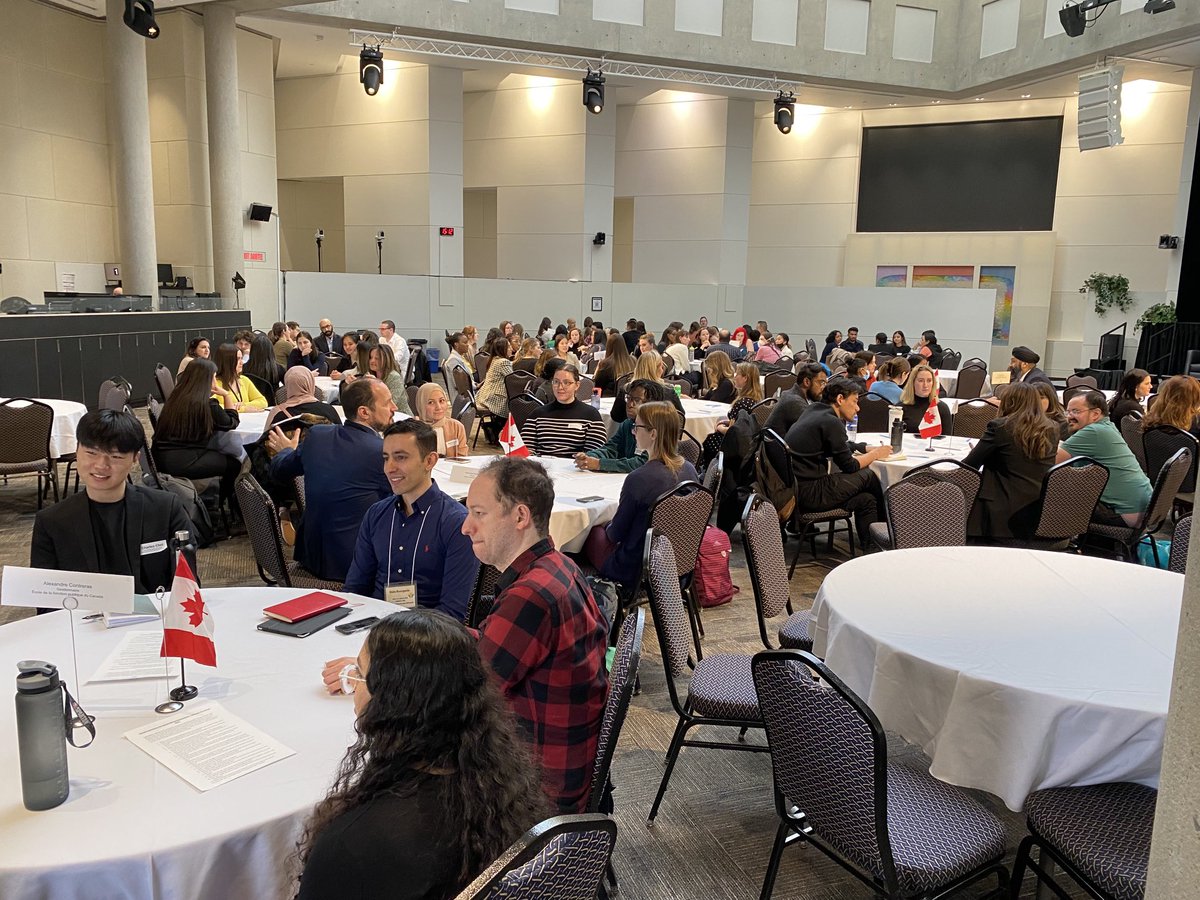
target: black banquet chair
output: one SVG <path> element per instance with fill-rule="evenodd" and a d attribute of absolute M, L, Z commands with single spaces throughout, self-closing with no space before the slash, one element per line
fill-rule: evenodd
<path fill-rule="evenodd" d="M 617 825 L 610 817 L 596 814 L 555 816 L 538 824 L 519 839 L 457 896 L 454 900 L 533 900 L 538 897 L 547 900 L 594 900 L 600 888 L 616 842 Z"/>
<path fill-rule="evenodd" d="M 786 611 L 789 615 L 779 629 L 778 638 L 779 645 L 785 648 L 811 650 L 813 644 L 811 634 L 811 610 L 792 612 L 785 554 L 777 511 L 771 501 L 752 493 L 747 501 L 742 517 L 742 540 L 756 606 L 760 637 L 766 649 L 776 649 L 768 634 L 766 622 Z"/>
<path fill-rule="evenodd" d="M 1136 561 L 1136 546 L 1143 536 L 1156 534 L 1167 521 L 1180 486 L 1192 471 L 1192 453 L 1186 449 L 1179 449 L 1163 466 L 1154 482 L 1154 486 L 1148 507 L 1134 526 L 1091 523 L 1087 532 L 1085 549 L 1092 549 L 1097 538 L 1111 543 L 1123 559 L 1132 562 Z M 1159 561 L 1157 541 L 1151 541 L 1150 545 L 1154 554 L 1156 565 Z"/>
<path fill-rule="evenodd" d="M 1173 531 L 1168 566 L 1169 571 L 1185 574 L 1192 519 L 1192 515 L 1188 514 L 1180 519 L 1176 524 Z"/>
<path fill-rule="evenodd" d="M 1001 892 L 1008 887 L 1008 872 L 1002 862 L 1007 848 L 1004 824 L 964 791 L 934 778 L 921 768 L 889 761 L 884 730 L 871 710 L 816 657 L 801 650 L 773 650 L 754 655 L 752 669 L 772 760 L 776 812 L 780 820 L 759 898 L 771 898 L 785 845 L 793 841 L 812 844 L 870 887 L 878 897 L 896 898 L 945 896 L 994 876 Z"/>
<path fill-rule="evenodd" d="M 52 487 L 55 503 L 60 499 L 58 472 L 50 448 L 55 416 L 53 408 L 46 403 L 19 397 L 0 401 L 0 473 L 6 480 L 9 475 L 33 474 L 37 476 L 37 508 L 41 510 L 43 502 L 43 485 L 47 490 Z"/>
<path fill-rule="evenodd" d="M 251 542 L 259 574 L 265 584 L 272 586 L 295 587 L 329 590 L 340 590 L 341 586 L 338 582 L 325 581 L 306 571 L 296 562 L 288 564 L 285 558 L 283 537 L 274 503 L 266 492 L 249 473 L 243 473 L 235 481 L 235 492 Z"/>

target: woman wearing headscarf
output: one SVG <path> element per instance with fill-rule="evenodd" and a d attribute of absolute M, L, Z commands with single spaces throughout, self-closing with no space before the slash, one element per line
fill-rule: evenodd
<path fill-rule="evenodd" d="M 309 414 L 324 417 L 332 424 L 339 424 L 341 417 L 334 408 L 316 396 L 315 376 L 311 370 L 304 366 L 296 366 L 287 370 L 284 379 L 284 384 L 287 394 L 285 402 L 277 407 L 268 418 L 264 431 L 267 434 L 276 422 L 305 414 Z"/>

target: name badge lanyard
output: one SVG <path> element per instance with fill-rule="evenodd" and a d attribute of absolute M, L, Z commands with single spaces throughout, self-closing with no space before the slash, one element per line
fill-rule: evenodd
<path fill-rule="evenodd" d="M 389 531 L 387 574 L 385 585 L 385 597 L 387 592 L 387 588 L 391 587 L 392 569 L 392 555 L 394 543 L 394 533 L 396 510 L 402 499 L 394 505 L 391 520 Z M 419 527 L 416 541 L 414 546 L 412 562 L 410 573 L 410 581 L 413 586 L 413 600 L 416 601 L 415 566 L 428 510 L 420 512 L 422 520 Z"/>

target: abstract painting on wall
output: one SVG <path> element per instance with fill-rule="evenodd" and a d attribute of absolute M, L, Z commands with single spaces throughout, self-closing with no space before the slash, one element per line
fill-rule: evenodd
<path fill-rule="evenodd" d="M 965 288 L 973 288 L 975 271 L 973 266 L 913 266 L 912 287 Z"/>
<path fill-rule="evenodd" d="M 907 287 L 908 266 L 877 266 L 876 273 L 876 287 Z"/>
<path fill-rule="evenodd" d="M 1015 266 L 981 266 L 979 288 L 995 288 L 996 294 L 992 340 L 993 345 L 1001 345 L 1009 343 L 1015 276 Z"/>

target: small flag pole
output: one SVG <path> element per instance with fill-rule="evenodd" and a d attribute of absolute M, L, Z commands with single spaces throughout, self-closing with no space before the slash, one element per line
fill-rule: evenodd
<path fill-rule="evenodd" d="M 181 682 L 180 686 L 171 690 L 169 695 L 172 700 L 183 702 L 195 698 L 198 694 L 198 689 L 194 686 L 187 684 L 184 667 L 184 657 L 179 657 Z"/>

